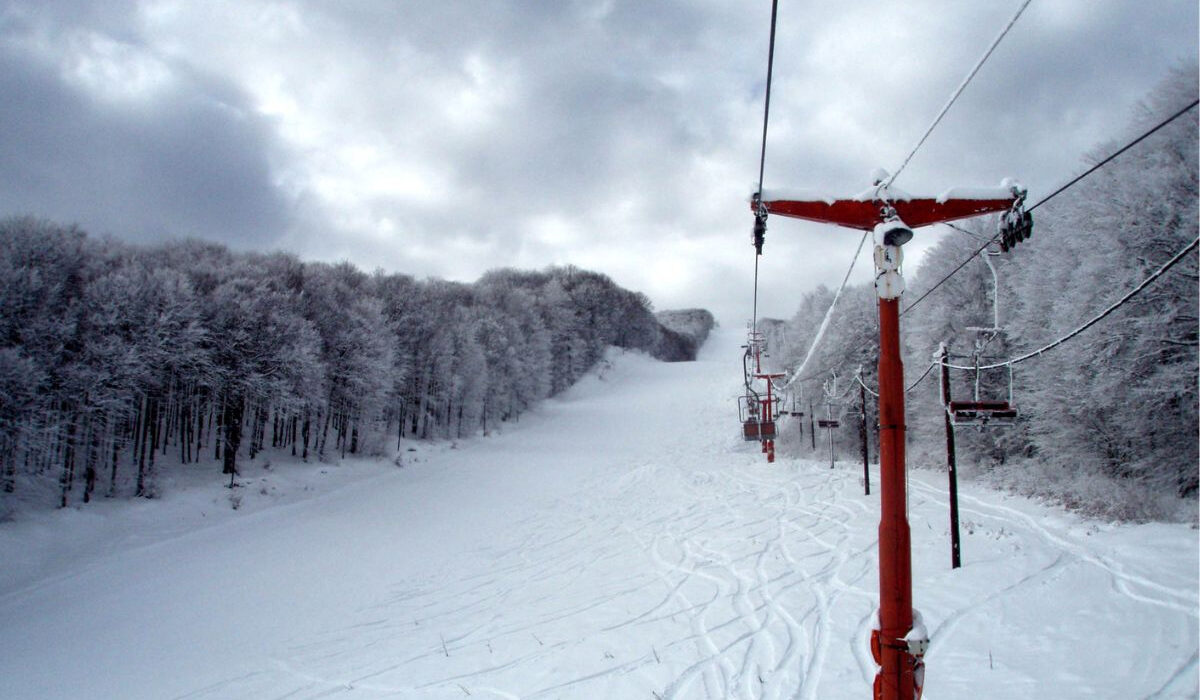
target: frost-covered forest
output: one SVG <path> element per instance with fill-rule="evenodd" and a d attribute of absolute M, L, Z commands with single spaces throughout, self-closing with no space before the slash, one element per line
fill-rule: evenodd
<path fill-rule="evenodd" d="M 1043 354 L 1012 366 L 1012 395 L 1020 417 L 1013 426 L 956 429 L 959 471 L 1026 493 L 1051 497 L 1072 506 L 1111 517 L 1152 518 L 1193 514 L 1198 485 L 1197 422 L 1197 257 L 1195 251 L 1103 321 Z M 980 365 L 995 364 L 1041 348 L 1089 321 L 1144 280 L 1197 237 L 1197 118 L 1194 109 L 1037 210 L 1032 238 L 989 260 L 997 270 L 1000 334 L 979 350 Z M 907 384 L 924 379 L 906 394 L 910 465 L 946 465 L 939 368 L 925 375 L 941 342 L 947 343 L 951 364 L 974 366 L 980 329 L 993 326 L 993 278 L 982 256 L 973 260 L 902 317 Z M 828 331 L 805 372 L 804 391 L 823 418 L 826 400 L 848 417 L 835 439 L 844 456 L 858 455 L 859 388 L 852 378 L 861 370 L 866 386 L 875 386 L 878 325 L 873 287 L 868 284 L 845 289 Z M 995 220 L 974 219 L 941 239 L 910 278 L 902 309 L 924 295 L 994 234 Z M 1094 149 L 1081 172 L 1197 98 L 1197 72 L 1195 66 L 1177 71 L 1146 99 L 1125 133 Z M 806 295 L 792 320 L 764 324 L 786 367 L 800 365 L 835 294 L 824 286 Z M 1006 369 L 979 372 L 980 399 L 1008 399 L 1009 375 Z M 968 399 L 975 393 L 975 372 L 951 370 L 951 396 Z"/>
<path fill-rule="evenodd" d="M 79 229 L 25 218 L 0 220 L 0 497 L 66 505 L 100 496 L 155 496 L 161 469 L 205 461 L 234 478 L 240 460 L 253 459 L 265 448 L 284 450 L 304 459 L 351 454 L 382 454 L 388 441 L 458 437 L 487 431 L 572 384 L 599 360 L 608 346 L 640 349 L 666 360 L 692 359 L 699 339 L 660 326 L 645 295 L 622 289 L 604 275 L 569 267 L 533 272 L 498 269 L 471 285 L 378 272 L 369 275 L 348 264 L 306 263 L 289 254 L 239 254 L 219 245 L 188 241 L 143 248 L 91 237 Z"/>

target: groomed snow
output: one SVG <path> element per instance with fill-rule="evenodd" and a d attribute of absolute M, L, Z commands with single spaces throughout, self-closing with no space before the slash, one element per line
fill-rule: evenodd
<path fill-rule="evenodd" d="M 243 488 L 229 491 L 205 479 L 172 485 L 162 501 L 100 504 L 0 523 L 0 698 L 803 698 L 869 698 L 874 669 L 866 643 L 876 612 L 878 495 L 863 496 L 860 465 L 783 458 L 772 466 L 739 437 L 734 400 L 740 376 L 739 335 L 718 331 L 697 363 L 662 364 L 634 354 L 613 354 L 611 366 L 493 437 L 402 452 L 406 466 L 351 461 L 338 465 L 247 465 Z M 915 600 L 930 636 L 925 698 L 1197 698 L 1198 532 L 1185 525 L 1115 525 L 1088 521 L 1018 498 L 962 484 L 963 569 L 950 571 L 944 475 L 919 470 L 910 475 Z"/>

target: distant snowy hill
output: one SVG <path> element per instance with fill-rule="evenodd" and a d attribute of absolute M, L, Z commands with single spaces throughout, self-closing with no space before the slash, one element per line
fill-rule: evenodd
<path fill-rule="evenodd" d="M 682 310 L 667 310 L 656 312 L 655 317 L 664 330 L 660 337 L 658 356 L 664 358 L 675 357 L 686 360 L 694 359 L 716 324 L 715 320 L 711 313 L 704 309 L 684 309 Z"/>

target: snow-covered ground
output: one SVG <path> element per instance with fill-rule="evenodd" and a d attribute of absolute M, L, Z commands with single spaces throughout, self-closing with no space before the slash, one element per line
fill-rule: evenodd
<path fill-rule="evenodd" d="M 248 466 L 243 488 L 229 491 L 214 482 L 170 485 L 164 499 L 21 516 L 0 529 L 0 698 L 856 698 L 869 698 L 874 669 L 867 645 L 877 598 L 878 497 L 862 495 L 861 468 L 850 461 L 831 470 L 820 449 L 811 462 L 782 459 L 772 466 L 739 438 L 734 401 L 740 377 L 739 336 L 718 331 L 697 363 L 661 364 L 637 355 L 614 355 L 611 366 L 493 437 L 405 451 L 403 469 L 384 463 Z M 944 474 L 916 471 L 910 476 L 915 598 L 932 636 L 924 695 L 931 700 L 1005 698 L 1196 698 L 1198 678 L 1198 538 L 1188 525 L 1114 525 L 1090 521 L 967 484 L 961 487 L 964 568 L 950 570 Z"/>

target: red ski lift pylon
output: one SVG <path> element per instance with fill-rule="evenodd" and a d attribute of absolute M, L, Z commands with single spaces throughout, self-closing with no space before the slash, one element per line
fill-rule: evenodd
<path fill-rule="evenodd" d="M 913 228 L 991 213 L 1016 210 L 1024 198 L 1024 189 L 1007 181 L 999 188 L 951 190 L 938 197 L 916 198 L 889 190 L 886 176 L 876 177 L 873 189 L 857 196 L 839 199 L 808 195 L 792 196 L 760 191 L 751 198 L 751 208 L 756 217 L 768 213 L 875 232 L 876 289 L 878 294 L 880 339 L 879 364 L 879 436 L 881 515 L 879 530 L 879 575 L 880 589 L 879 628 L 872 632 L 872 649 L 880 666 L 875 682 L 875 697 L 887 700 L 908 700 L 919 696 L 924 672 L 923 658 L 929 639 L 914 627 L 914 611 L 912 607 L 911 535 L 907 515 L 905 448 L 904 382 L 899 339 L 899 299 L 905 289 L 901 273 L 902 245 L 912 238 Z"/>

